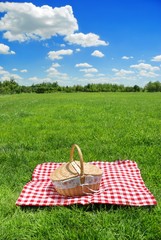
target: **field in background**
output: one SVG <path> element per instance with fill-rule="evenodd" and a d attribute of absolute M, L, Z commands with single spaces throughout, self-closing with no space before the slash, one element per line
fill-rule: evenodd
<path fill-rule="evenodd" d="M 161 239 L 161 206 L 160 202 L 161 198 L 161 93 L 155 93 L 56 93 L 54 94 L 30 94 L 10 95 L 0 96 L 0 191 L 0 239 L 10 240 L 49 239 L 59 240 L 78 239 L 93 239 L 124 240 L 128 239 L 137 240 L 146 240 Z M 156 198 L 158 202 L 157 207 L 120 207 L 103 205 L 39 208 L 24 208 L 16 207 L 15 203 L 24 185 L 30 180 L 33 170 L 37 164 L 50 161 L 57 162 L 68 161 L 70 149 L 73 143 L 77 143 L 81 147 L 85 161 L 91 161 L 95 160 L 106 161 L 113 161 L 119 159 L 130 159 L 137 162 L 142 174 L 143 179 L 146 185 Z"/>

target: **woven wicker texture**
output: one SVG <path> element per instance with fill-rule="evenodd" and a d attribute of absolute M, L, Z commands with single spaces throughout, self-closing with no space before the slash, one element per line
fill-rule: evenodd
<path fill-rule="evenodd" d="M 67 163 L 63 164 L 53 172 L 51 174 L 51 180 L 53 181 L 57 181 L 64 180 L 79 176 L 80 175 L 78 171 L 77 171 L 75 166 L 78 166 L 80 169 L 80 162 L 78 161 L 73 162 L 77 165 L 73 166 L 72 162 Z M 90 175 L 97 176 L 102 175 L 102 170 L 99 168 L 89 163 L 84 163 L 84 175 Z"/>
<path fill-rule="evenodd" d="M 94 177 L 98 176 L 102 176 L 103 173 L 101 169 L 89 163 L 84 163 L 83 156 L 81 150 L 78 145 L 74 144 L 71 149 L 70 154 L 70 162 L 63 164 L 53 172 L 51 173 L 50 178 L 53 182 L 53 183 L 61 181 L 60 182 L 63 186 L 64 184 L 63 180 L 64 181 L 72 179 L 74 179 L 79 176 L 80 176 L 80 182 L 76 187 L 72 188 L 63 189 L 59 187 L 55 187 L 58 193 L 67 196 L 83 195 L 88 193 L 92 193 L 92 191 L 97 191 L 99 188 L 100 182 L 96 184 L 96 182 L 89 184 L 88 185 L 85 181 L 87 175 L 93 176 L 93 181 L 95 181 Z M 79 161 L 75 161 L 73 157 L 75 148 L 77 149 L 79 156 Z"/>

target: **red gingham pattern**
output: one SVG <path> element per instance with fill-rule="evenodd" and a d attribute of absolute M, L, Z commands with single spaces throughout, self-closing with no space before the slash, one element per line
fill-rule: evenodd
<path fill-rule="evenodd" d="M 92 203 L 109 204 L 126 205 L 135 206 L 139 206 L 156 205 L 157 203 L 154 197 L 151 193 L 146 187 L 143 181 L 139 170 L 136 163 L 129 160 L 124 161 L 106 162 L 90 162 L 103 170 L 103 175 L 99 191 L 93 194 L 77 197 L 67 197 L 59 195 L 54 188 L 53 184 L 49 177 L 50 173 L 61 165 L 61 163 L 56 163 L 50 162 L 37 165 L 32 175 L 32 181 L 28 182 L 24 187 L 19 197 L 16 202 L 16 205 L 21 206 L 63 206 L 74 204 L 81 204 L 83 205 Z"/>

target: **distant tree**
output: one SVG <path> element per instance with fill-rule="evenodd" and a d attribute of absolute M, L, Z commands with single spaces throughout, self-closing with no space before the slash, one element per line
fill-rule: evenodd
<path fill-rule="evenodd" d="M 140 92 L 141 88 L 137 85 L 134 85 L 133 90 L 134 88 L 134 92 Z"/>
<path fill-rule="evenodd" d="M 63 92 L 138 92 L 142 91 L 155 92 L 161 92 L 161 82 L 158 81 L 154 82 L 150 82 L 143 88 L 142 88 L 137 85 L 131 86 L 127 86 L 108 83 L 100 84 L 102 83 L 96 84 L 92 83 L 84 86 L 79 85 L 69 86 L 59 86 L 57 82 L 49 83 L 51 82 L 45 82 L 37 84 L 34 84 L 30 86 L 20 86 L 14 79 L 14 78 L 9 79 L 11 80 L 6 80 L 2 82 L 0 82 L 0 94 L 6 94 L 25 93 L 29 93 L 33 92 L 38 93 L 52 93 L 60 91 Z"/>
<path fill-rule="evenodd" d="M 125 87 L 125 92 L 134 92 L 134 88 L 132 86 L 129 86 Z"/>
<path fill-rule="evenodd" d="M 84 86 L 84 90 L 85 92 L 89 92 L 90 90 L 90 84 L 88 84 Z"/>
<path fill-rule="evenodd" d="M 120 86 L 119 84 L 119 88 L 118 91 L 123 92 L 125 91 L 125 86 L 121 84 Z"/>
<path fill-rule="evenodd" d="M 31 93 L 32 91 L 32 87 L 30 86 L 21 86 L 21 92 L 24 93 Z"/>
<path fill-rule="evenodd" d="M 151 82 L 151 81 L 145 86 L 145 90 L 149 92 L 161 92 L 161 82 L 157 81 L 155 82 Z"/>
<path fill-rule="evenodd" d="M 69 93 L 73 92 L 73 88 L 69 86 L 66 86 L 64 89 L 65 92 Z"/>
<path fill-rule="evenodd" d="M 78 92 L 83 92 L 84 91 L 84 87 L 80 85 L 76 85 L 75 87 L 75 91 Z"/>
<path fill-rule="evenodd" d="M 58 86 L 59 87 L 57 82 L 52 83 L 48 82 L 47 83 L 43 82 L 44 83 L 36 84 L 31 86 L 32 90 L 32 92 L 39 93 L 49 93 L 56 92 L 58 90 Z"/>
<path fill-rule="evenodd" d="M 21 88 L 18 84 L 14 79 L 14 78 L 9 79 L 11 80 L 6 80 L 2 82 L 1 81 L 0 89 L 0 93 L 3 94 L 12 94 L 19 93 L 21 92 Z"/>
<path fill-rule="evenodd" d="M 53 88 L 58 88 L 59 86 L 57 82 L 54 82 L 51 84 Z"/>

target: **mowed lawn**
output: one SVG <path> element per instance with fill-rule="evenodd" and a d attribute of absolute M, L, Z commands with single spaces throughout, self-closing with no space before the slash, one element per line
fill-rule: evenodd
<path fill-rule="evenodd" d="M 0 96 L 0 240 L 11 240 L 46 240 L 50 239 L 59 240 L 72 240 L 79 239 L 102 240 L 106 239 L 111 240 L 124 240 L 128 239 L 137 240 L 157 240 L 161 239 L 161 93 L 56 93 L 54 94 L 25 94 Z M 141 171 L 142 177 L 146 185 L 155 197 L 158 203 L 156 207 L 129 207 L 106 205 L 75 205 L 67 207 L 27 207 L 23 208 L 14 205 L 24 185 L 31 180 L 32 173 L 37 164 L 45 162 L 68 162 L 71 145 L 76 142 L 81 148 L 85 161 L 110 161 L 130 159 L 136 161 Z"/>

